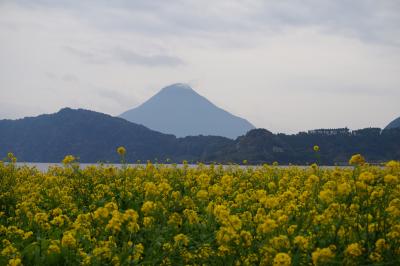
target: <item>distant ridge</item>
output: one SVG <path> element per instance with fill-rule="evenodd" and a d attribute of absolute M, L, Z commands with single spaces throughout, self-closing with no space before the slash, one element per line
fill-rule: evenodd
<path fill-rule="evenodd" d="M 400 128 L 400 117 L 398 117 L 398 118 L 389 123 L 385 128 L 385 130 L 389 129 Z"/>
<path fill-rule="evenodd" d="M 147 160 L 164 162 L 168 159 L 179 163 L 185 160 L 207 160 L 216 159 L 225 148 L 234 142 L 230 139 L 217 136 L 205 136 L 189 137 L 178 139 L 173 135 L 165 134 L 151 130 L 142 125 L 135 124 L 124 119 L 93 111 L 81 109 L 64 108 L 54 114 L 45 114 L 34 117 L 27 117 L 15 120 L 0 120 L 0 161 L 7 156 L 7 152 L 12 152 L 21 162 L 61 162 L 65 155 L 73 155 L 79 158 L 80 162 L 88 163 L 103 162 L 121 162 L 120 158 L 116 151 L 117 147 L 124 146 L 127 151 L 125 159 L 132 164 L 138 161 L 146 162 Z"/>
<path fill-rule="evenodd" d="M 46 114 L 35 117 L 28 117 L 16 120 L 0 120 L 0 152 L 3 157 L 5 152 L 13 152 L 20 161 L 41 162 L 60 162 L 66 155 L 71 154 L 79 157 L 81 162 L 111 161 L 115 162 L 119 160 L 115 150 L 118 146 L 125 146 L 130 152 L 129 156 L 133 160 L 139 160 L 160 157 L 171 152 L 176 141 L 175 137 L 150 130 L 144 126 L 131 123 L 123 119 L 92 111 L 81 109 L 62 108 L 59 112 L 52 114 Z"/>
<path fill-rule="evenodd" d="M 173 134 L 179 137 L 203 135 L 224 136 L 232 139 L 245 134 L 250 130 L 255 128 L 251 123 L 244 119 L 236 116 L 218 107 L 196 92 L 187 84 L 177 83 L 163 88 L 155 95 L 138 107 L 129 110 L 121 114 L 120 117 L 132 122 L 140 124 L 157 131 L 169 134 Z"/>
<path fill-rule="evenodd" d="M 251 164 L 271 163 L 275 161 L 284 164 L 312 164 L 317 158 L 312 146 L 317 145 L 321 148 L 317 155 L 321 164 L 330 165 L 337 164 L 346 164 L 351 155 L 361 153 L 369 163 L 378 163 L 390 160 L 400 160 L 400 128 L 384 130 L 377 128 L 367 128 L 354 131 L 350 134 L 340 131 L 336 134 L 331 134 L 329 130 L 318 134 L 302 132 L 294 135 L 274 134 L 264 129 L 254 129 L 234 140 L 218 136 L 191 136 L 180 138 L 151 130 L 144 126 L 133 123 L 121 118 L 87 110 L 65 108 L 56 113 L 43 115 L 15 120 L 0 120 L 0 161 L 7 156 L 8 151 L 14 153 L 18 160 L 24 162 L 60 162 L 66 155 L 71 154 L 79 158 L 80 162 L 90 163 L 101 162 L 120 162 L 121 160 L 116 151 L 117 147 L 124 146 L 127 151 L 125 158 L 127 162 L 134 163 L 138 160 L 144 162 L 148 160 L 162 162 L 181 162 L 185 159 L 189 162 L 202 162 L 206 163 L 215 162 L 226 164 L 233 163 L 242 163 L 244 159 Z"/>

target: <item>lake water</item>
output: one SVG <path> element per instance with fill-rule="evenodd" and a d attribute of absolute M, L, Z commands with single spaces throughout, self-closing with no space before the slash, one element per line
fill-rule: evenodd
<path fill-rule="evenodd" d="M 21 162 L 17 162 L 16 165 L 18 166 L 22 166 L 35 167 L 41 171 L 46 171 L 52 166 L 63 166 L 63 164 L 61 163 L 43 163 Z M 80 168 L 83 169 L 89 166 L 101 166 L 99 165 L 107 166 L 113 166 L 118 168 L 122 168 L 123 165 L 121 164 L 106 163 L 102 164 L 96 163 L 79 163 Z M 255 166 L 234 165 L 222 165 L 225 167 L 236 166 L 243 167 L 257 167 Z M 138 166 L 146 166 L 146 164 L 127 164 L 127 166 L 133 167 Z M 198 167 L 200 165 L 194 164 L 188 164 L 189 167 L 192 168 Z M 183 164 L 176 164 L 177 167 L 183 167 Z M 174 164 L 168 164 L 170 167 L 174 167 Z M 152 164 L 156 165 L 158 164 L 154 163 Z M 167 164 L 163 164 L 163 165 L 167 165 Z M 207 166 L 209 165 L 203 164 Z"/>
<path fill-rule="evenodd" d="M 51 166 L 63 166 L 63 164 L 59 163 L 41 163 L 23 162 L 19 162 L 18 161 L 17 166 L 22 166 L 35 167 L 41 171 L 46 172 L 49 168 Z M 108 166 L 113 166 L 119 168 L 120 168 L 124 165 L 120 164 L 106 164 L 86 163 L 80 163 L 79 166 L 83 169 L 89 166 L 97 166 L 101 165 Z M 227 167 L 238 166 L 242 168 L 253 167 L 257 167 L 260 165 L 224 165 L 222 166 Z M 348 168 L 352 166 L 320 166 L 320 168 L 325 169 L 333 169 L 338 167 L 341 168 Z M 127 164 L 127 166 L 144 166 L 147 164 Z M 294 167 L 294 164 L 293 166 L 285 165 L 280 165 L 277 167 L 282 168 Z M 303 168 L 307 168 L 311 166 L 300 165 L 300 166 L 296 165 L 295 167 Z M 199 165 L 195 164 L 189 164 L 188 166 L 191 168 L 197 167 Z M 177 167 L 183 167 L 183 164 L 177 164 Z M 171 168 L 174 164 L 170 164 Z"/>
<path fill-rule="evenodd" d="M 23 162 L 19 162 L 15 164 L 19 165 L 17 166 L 22 166 L 35 167 L 41 171 L 46 171 L 52 166 L 63 166 L 63 164 L 61 163 L 41 163 Z M 83 169 L 89 166 L 99 166 L 102 164 L 90 163 L 79 163 L 80 168 Z M 108 166 L 113 166 L 119 168 L 123 167 L 122 166 L 122 164 L 103 164 L 101 165 Z M 137 166 L 141 165 L 143 166 L 146 164 L 126 164 L 129 166 Z"/>

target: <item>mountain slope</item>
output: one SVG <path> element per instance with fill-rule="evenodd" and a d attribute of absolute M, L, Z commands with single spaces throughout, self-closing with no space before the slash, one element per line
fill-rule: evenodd
<path fill-rule="evenodd" d="M 66 108 L 54 114 L 44 115 L 16 120 L 0 120 L 0 159 L 6 157 L 7 152 L 13 152 L 21 162 L 60 162 L 66 155 L 71 154 L 79 158 L 79 162 L 119 162 L 120 158 L 115 151 L 118 146 L 124 146 L 127 150 L 126 158 L 128 163 L 133 163 L 137 161 L 156 160 L 163 162 L 168 158 L 173 162 L 181 162 L 185 160 L 192 162 L 240 163 L 245 159 L 251 164 L 269 163 L 276 161 L 282 164 L 308 164 L 317 161 L 317 155 L 311 148 L 315 145 L 319 145 L 318 159 L 322 164 L 331 165 L 336 163 L 345 164 L 352 154 L 360 153 L 365 156 L 368 162 L 384 162 L 390 160 L 400 160 L 400 129 L 390 129 L 382 131 L 378 128 L 368 128 L 347 133 L 334 135 L 300 133 L 295 135 L 274 134 L 264 129 L 257 129 L 251 130 L 245 135 L 233 140 L 224 137 L 214 136 L 191 136 L 180 138 L 151 130 L 143 126 L 132 123 L 120 118 L 82 109 L 74 110 Z"/>
<path fill-rule="evenodd" d="M 346 164 L 351 156 L 360 152 L 366 158 L 368 162 L 376 163 L 391 160 L 400 160 L 400 129 L 393 129 L 385 130 L 381 133 L 380 128 L 366 128 L 364 129 L 356 130 L 349 134 L 325 135 L 301 133 L 293 135 L 277 134 L 273 134 L 267 130 L 263 129 L 250 130 L 247 134 L 238 138 L 230 145 L 224 147 L 216 158 L 211 160 L 215 160 L 219 162 L 226 163 L 234 162 L 239 163 L 245 160 L 252 164 L 270 163 L 276 161 L 283 164 L 300 164 L 298 165 L 310 164 L 317 161 L 323 165 Z M 314 144 L 320 146 L 320 150 L 317 154 L 313 149 Z M 205 161 L 210 161 L 207 157 Z"/>
<path fill-rule="evenodd" d="M 175 136 L 164 134 L 150 130 L 143 126 L 134 124 L 122 119 L 91 111 L 80 109 L 76 110 L 65 108 L 56 113 L 48 115 L 43 115 L 16 120 L 0 120 L 0 156 L 4 157 L 7 152 L 13 152 L 20 161 L 45 162 L 60 162 L 65 155 L 70 154 L 80 157 L 80 162 L 119 161 L 118 156 L 115 151 L 118 146 L 125 146 L 128 151 L 127 156 L 131 161 L 159 158 L 171 153 L 176 142 Z"/>
<path fill-rule="evenodd" d="M 400 117 L 396 119 L 389 123 L 385 128 L 385 130 L 388 129 L 400 128 Z"/>
<path fill-rule="evenodd" d="M 173 84 L 165 88 L 138 107 L 127 111 L 119 116 L 132 122 L 144 125 L 147 127 L 160 132 L 176 135 L 178 137 L 202 135 L 207 135 L 222 136 L 230 138 L 235 138 L 244 134 L 255 127 L 246 120 L 233 115 L 216 106 L 202 96 L 197 93 L 187 85 L 181 84 Z"/>

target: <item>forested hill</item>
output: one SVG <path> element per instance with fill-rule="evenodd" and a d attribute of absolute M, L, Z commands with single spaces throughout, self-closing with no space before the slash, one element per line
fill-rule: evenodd
<path fill-rule="evenodd" d="M 238 138 L 235 142 L 224 154 L 223 158 L 219 157 L 219 161 L 228 162 L 232 161 L 236 162 L 240 162 L 245 159 L 252 163 L 259 163 L 276 161 L 282 164 L 309 164 L 317 161 L 324 165 L 346 164 L 351 155 L 360 153 L 366 157 L 368 162 L 377 163 L 384 162 L 390 160 L 400 160 L 400 129 L 381 130 L 377 128 L 368 128 L 344 133 L 307 133 L 303 132 L 295 135 L 274 134 L 264 129 L 259 129 L 253 130 L 244 136 Z M 320 149 L 317 153 L 313 149 L 313 145 L 318 145 Z"/>
<path fill-rule="evenodd" d="M 329 165 L 346 163 L 351 155 L 357 153 L 363 154 L 369 162 L 376 163 L 394 159 L 400 161 L 400 129 L 390 129 L 384 130 L 369 128 L 351 132 L 338 130 L 304 132 L 294 135 L 274 134 L 264 129 L 255 129 L 234 140 L 217 136 L 196 136 L 181 138 L 151 130 L 143 126 L 132 123 L 120 118 L 82 109 L 76 110 L 65 108 L 57 113 L 15 120 L 0 120 L 0 158 L 5 158 L 8 152 L 13 152 L 19 161 L 34 162 L 60 162 L 66 154 L 71 154 L 79 158 L 81 162 L 116 162 L 120 160 L 116 151 L 116 147 L 123 146 L 127 149 L 126 160 L 131 163 L 148 160 L 164 162 L 168 159 L 173 162 L 181 162 L 185 160 L 192 162 L 242 163 L 245 159 L 251 164 L 271 163 L 276 161 L 282 164 L 307 164 L 318 161 L 322 164 Z M 317 153 L 312 150 L 314 145 L 319 145 L 321 150 Z"/>
<path fill-rule="evenodd" d="M 79 157 L 81 162 L 88 162 L 107 161 L 114 162 L 120 160 L 114 149 L 119 146 L 125 146 L 129 153 L 129 159 L 141 160 L 160 157 L 173 151 L 176 141 L 176 137 L 150 130 L 143 126 L 131 123 L 123 119 L 87 110 L 65 108 L 54 114 L 44 115 L 16 120 L 0 120 L 0 149 L 2 157 L 8 152 L 13 152 L 19 161 L 42 162 L 60 162 L 68 153 Z"/>

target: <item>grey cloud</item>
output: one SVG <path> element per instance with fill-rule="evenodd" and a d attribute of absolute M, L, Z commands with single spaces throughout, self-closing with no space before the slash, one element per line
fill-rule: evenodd
<path fill-rule="evenodd" d="M 19 26 L 13 23 L 12 23 L 5 21 L 1 21 L 0 19 L 0 29 L 4 29 L 8 31 L 17 31 L 21 28 Z"/>
<path fill-rule="evenodd" d="M 47 78 L 52 80 L 57 79 L 57 75 L 55 73 L 51 72 L 46 72 L 45 75 Z"/>
<path fill-rule="evenodd" d="M 130 97 L 122 93 L 115 90 L 100 88 L 93 86 L 92 85 L 93 92 L 97 94 L 99 96 L 108 100 L 111 100 L 122 106 L 128 106 L 130 107 L 136 104 L 137 102 Z"/>
<path fill-rule="evenodd" d="M 72 74 L 68 73 L 70 74 L 65 74 L 62 78 L 63 81 L 73 83 L 79 82 L 79 78 L 76 75 Z"/>
<path fill-rule="evenodd" d="M 291 81 L 287 87 L 282 89 L 288 93 L 293 93 L 304 94 L 304 93 L 316 95 L 324 95 L 324 97 L 330 97 L 334 96 L 343 95 L 356 98 L 360 96 L 383 97 L 400 97 L 400 90 L 396 87 L 391 86 L 383 85 L 379 88 L 372 86 L 374 85 L 367 84 L 363 81 L 355 80 L 338 81 L 318 78 L 319 77 L 305 77 L 301 78 L 292 78 Z M 298 84 L 307 84 L 307 86 L 298 86 Z"/>
<path fill-rule="evenodd" d="M 31 104 L 25 104 L 14 102 L 7 102 L 0 100 L 0 119 L 16 119 L 37 115 L 45 112 L 45 110 L 43 106 Z"/>
<path fill-rule="evenodd" d="M 100 110 L 117 113 L 123 111 L 121 106 L 132 107 L 131 99 L 143 99 L 162 86 L 180 79 L 198 79 L 200 88 L 213 99 L 228 106 L 228 100 L 236 108 L 246 112 L 253 121 L 259 112 L 266 114 L 279 110 L 281 101 L 311 103 L 315 100 L 322 103 L 354 101 L 360 108 L 360 115 L 354 119 L 354 127 L 361 126 L 372 103 L 380 106 L 378 114 L 382 119 L 398 113 L 399 84 L 400 0 L 272 0 L 224 0 L 208 1 L 186 0 L 142 0 L 89 0 L 85 1 L 69 0 L 0 0 L 0 29 L 1 33 L 0 67 L 4 75 L 0 75 L 1 88 L 11 88 L 28 96 L 25 100 L 4 94 L 2 101 L 46 106 L 47 111 L 56 106 L 72 105 L 79 106 L 91 106 Z M 258 117 L 258 124 L 271 127 L 267 120 L 281 128 L 302 129 L 311 125 L 299 123 L 297 117 L 290 121 L 290 113 L 307 117 L 307 112 L 299 110 L 297 103 L 287 105 L 287 110 L 274 118 L 267 115 Z M 41 112 L 43 110 L 9 107 L 0 104 L 0 116 Z M 326 109 L 314 123 L 335 122 L 334 116 L 329 120 L 325 116 L 337 112 Z M 79 74 L 80 82 L 72 83 L 75 78 L 64 75 L 69 72 Z M 342 113 L 349 112 L 355 107 L 350 104 L 342 107 Z M 266 105 L 261 99 L 277 99 Z M 254 107 L 258 105 L 261 111 L 255 112 Z M 51 88 L 55 88 L 58 93 L 51 93 Z M 143 66 L 139 70 L 132 66 Z M 75 97 L 76 93 L 86 97 Z M 91 87 L 88 81 L 96 84 Z M 46 105 L 41 103 L 46 99 Z"/>
<path fill-rule="evenodd" d="M 126 49 L 120 48 L 115 48 L 111 50 L 106 50 L 99 52 L 91 51 L 87 51 L 82 49 L 78 49 L 71 47 L 64 47 L 66 51 L 82 59 L 84 62 L 92 64 L 105 64 L 115 62 L 120 62 L 131 65 L 139 65 L 149 67 L 175 67 L 184 64 L 184 61 L 178 57 L 169 55 L 159 54 L 140 54 Z"/>
<path fill-rule="evenodd" d="M 282 0 L 278 1 L 272 0 L 268 1 L 260 0 L 244 1 L 224 0 L 208 2 L 204 1 L 183 1 L 179 0 L 169 1 L 156 0 L 152 1 L 130 1 L 126 0 L 108 1 L 103 0 L 95 1 L 57 1 L 43 0 L 37 1 L 19 0 L 20 5 L 33 7 L 56 8 L 66 10 L 100 30 L 139 32 L 151 35 L 176 35 L 181 37 L 200 36 L 206 36 L 230 32 L 255 32 L 261 34 L 268 34 L 285 30 L 288 27 L 313 27 L 328 34 L 337 34 L 357 38 L 364 41 L 380 42 L 395 45 L 400 45 L 400 1 L 396 0 L 334 0 L 314 0 L 296 1 Z"/>
<path fill-rule="evenodd" d="M 69 46 L 65 46 L 64 49 L 66 51 L 73 55 L 78 57 L 87 63 L 94 64 L 104 64 L 108 62 L 107 58 L 106 58 L 102 55 L 98 53 L 91 52 L 80 49 L 77 49 Z"/>
<path fill-rule="evenodd" d="M 357 84 L 331 84 L 324 82 L 326 83 L 321 83 L 320 87 L 315 87 L 303 88 L 299 89 L 299 92 L 302 93 L 306 92 L 314 94 L 328 94 L 327 97 L 330 95 L 345 95 L 349 97 L 367 96 L 376 97 L 395 97 L 400 96 L 399 91 L 395 89 L 391 88 L 385 88 L 377 89 L 372 87 L 364 86 Z"/>
<path fill-rule="evenodd" d="M 135 52 L 119 48 L 117 48 L 114 52 L 115 57 L 121 61 L 127 63 L 125 64 L 141 65 L 153 67 L 160 66 L 169 66 L 173 67 L 185 64 L 180 58 L 173 56 L 159 54 L 153 55 L 143 55 L 135 53 Z"/>
<path fill-rule="evenodd" d="M 286 25 L 294 27 L 299 26 L 310 26 L 318 28 L 322 31 L 327 33 L 331 33 L 354 37 L 364 41 L 374 41 L 398 45 L 400 44 L 399 33 L 400 35 L 400 17 L 398 13 L 400 9 L 400 2 L 396 0 L 384 0 L 380 1 L 362 0 L 347 1 L 345 0 L 327 1 L 315 0 L 308 0 L 294 5 L 293 2 L 287 1 L 266 2 L 259 14 L 261 16 L 266 13 L 272 14 L 273 23 L 280 25 Z"/>
<path fill-rule="evenodd" d="M 48 79 L 53 80 L 59 80 L 59 79 L 65 82 L 74 83 L 79 82 L 79 78 L 75 75 L 70 73 L 65 74 L 60 77 L 55 73 L 53 72 L 45 72 L 45 75 Z"/>

